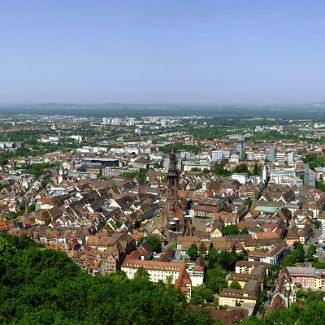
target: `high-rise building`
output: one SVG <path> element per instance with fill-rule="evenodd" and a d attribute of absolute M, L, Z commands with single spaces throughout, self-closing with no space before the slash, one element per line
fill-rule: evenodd
<path fill-rule="evenodd" d="M 110 119 L 106 117 L 103 117 L 102 122 L 103 125 L 109 125 L 110 123 Z"/>
<path fill-rule="evenodd" d="M 246 153 L 244 147 L 243 142 L 238 142 L 236 146 L 237 150 L 236 150 L 239 155 L 239 159 L 242 161 L 246 160 Z"/>
<path fill-rule="evenodd" d="M 310 170 L 305 170 L 304 173 L 304 184 L 307 185 L 314 187 L 316 186 L 316 173 L 314 171 Z"/>
<path fill-rule="evenodd" d="M 271 147 L 268 152 L 267 157 L 268 160 L 270 161 L 274 161 L 276 158 L 277 151 L 276 153 L 276 147 Z"/>
<path fill-rule="evenodd" d="M 287 160 L 288 164 L 293 164 L 296 160 L 296 156 L 295 152 L 288 152 L 287 155 Z"/>
<path fill-rule="evenodd" d="M 323 244 L 325 241 L 325 218 L 321 216 L 317 219 L 321 222 L 321 236 L 320 240 Z"/>
<path fill-rule="evenodd" d="M 111 124 L 115 126 L 116 126 L 120 125 L 122 121 L 121 122 L 121 118 L 114 118 L 111 120 Z"/>
<path fill-rule="evenodd" d="M 135 118 L 133 117 L 128 118 L 126 120 L 126 124 L 129 126 L 133 126 L 135 123 Z"/>
<path fill-rule="evenodd" d="M 276 159 L 278 163 L 283 164 L 287 161 L 287 156 L 285 152 L 277 152 L 276 155 Z"/>
<path fill-rule="evenodd" d="M 267 165 L 263 165 L 262 168 L 262 182 L 265 184 L 267 181 Z"/>
<path fill-rule="evenodd" d="M 243 142 L 238 142 L 236 145 L 236 152 L 239 153 L 243 147 Z"/>

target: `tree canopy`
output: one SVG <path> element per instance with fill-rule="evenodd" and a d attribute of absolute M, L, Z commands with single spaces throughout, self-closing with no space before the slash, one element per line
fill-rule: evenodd
<path fill-rule="evenodd" d="M 146 272 L 139 271 L 135 280 L 128 280 L 124 272 L 119 272 L 109 276 L 91 276 L 87 274 L 71 261 L 67 255 L 51 250 L 43 248 L 27 238 L 19 238 L 0 234 L 0 323 L 41 324 L 158 324 L 206 324 L 209 317 L 207 313 L 187 309 L 187 304 L 181 291 L 167 284 L 149 282 Z M 209 300 L 209 290 L 205 293 Z"/>
<path fill-rule="evenodd" d="M 152 235 L 147 238 L 147 242 L 151 247 L 154 252 L 159 253 L 160 253 L 162 249 L 162 245 L 160 241 L 157 236 Z M 138 244 L 140 245 L 144 242 L 145 238 L 146 237 L 143 237 L 139 240 Z"/>
<path fill-rule="evenodd" d="M 293 251 L 286 256 L 282 261 L 281 265 L 284 266 L 293 266 L 297 263 L 301 263 L 304 262 L 304 257 L 305 257 L 304 253 L 304 249 L 302 244 L 298 242 L 296 242 L 295 244 L 294 242 L 294 247 Z"/>
<path fill-rule="evenodd" d="M 233 289 L 241 289 L 241 285 L 240 284 L 237 280 L 233 280 L 230 285 L 229 287 Z"/>
<path fill-rule="evenodd" d="M 187 324 L 212 324 L 209 312 L 205 307 L 189 308 L 184 296 L 181 291 L 168 284 L 150 282 L 148 278 L 148 272 L 142 269 L 137 272 L 134 280 L 128 280 L 124 272 L 118 272 L 109 276 L 90 276 L 83 271 L 64 254 L 42 247 L 26 237 L 21 238 L 0 234 L 0 323 L 31 324 Z M 293 324 L 322 324 L 325 317 L 325 304 L 322 292 L 306 291 L 297 291 L 297 302 L 286 309 L 278 310 L 259 319 L 251 317 L 240 323 L 244 325 Z M 205 284 L 193 289 L 193 293 L 191 303 L 202 306 L 206 303 L 212 303 L 214 299 L 213 293 L 218 293 L 222 287 L 227 287 L 226 274 L 221 267 L 221 252 L 209 249 L 209 268 Z M 301 245 L 296 245 L 294 250 L 296 257 L 301 258 Z M 234 280 L 229 287 L 239 287 Z M 235 252 L 228 252 L 229 256 L 233 256 Z"/>
<path fill-rule="evenodd" d="M 198 256 L 198 248 L 196 244 L 194 243 L 193 242 L 189 248 L 188 247 L 187 253 L 191 260 L 195 260 Z"/>
<path fill-rule="evenodd" d="M 304 324 L 314 325 L 323 324 L 325 317 L 325 303 L 323 300 L 323 292 L 313 292 L 309 290 L 307 291 L 297 291 L 297 302 L 293 304 L 288 308 L 277 310 L 265 316 L 261 319 L 257 319 L 256 317 L 252 317 L 245 320 L 240 323 L 242 325 L 278 325 L 276 324 L 291 325 L 293 324 L 298 325 L 306 325 Z"/>

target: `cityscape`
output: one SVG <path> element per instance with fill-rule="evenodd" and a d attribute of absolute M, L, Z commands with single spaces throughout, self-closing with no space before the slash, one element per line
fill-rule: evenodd
<path fill-rule="evenodd" d="M 0 3 L 0 324 L 91 325 L 325 325 L 325 46 L 324 1 L 192 0 L 165 1 L 131 0 L 72 0 L 68 1 L 13 0 Z"/>
<path fill-rule="evenodd" d="M 325 291 L 325 186 L 323 182 L 325 157 L 325 124 L 307 119 L 276 119 L 256 116 L 250 126 L 242 119 L 228 125 L 227 120 L 232 117 L 196 116 L 88 117 L 57 115 L 14 114 L 1 117 L 1 177 L 1 232 L 22 238 L 26 236 L 45 248 L 66 254 L 76 265 L 91 276 L 107 276 L 122 271 L 129 280 L 136 278 L 141 270 L 153 282 L 169 283 L 182 292 L 189 304 L 210 310 L 212 319 L 231 322 L 288 308 L 298 300 L 302 290 Z"/>

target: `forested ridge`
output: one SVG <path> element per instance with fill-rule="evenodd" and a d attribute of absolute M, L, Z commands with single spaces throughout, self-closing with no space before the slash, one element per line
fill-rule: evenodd
<path fill-rule="evenodd" d="M 139 272 L 135 280 L 128 280 L 124 273 L 120 272 L 109 276 L 91 276 L 87 274 L 76 265 L 65 254 L 44 248 L 26 237 L 20 238 L 0 233 L 0 324 L 213 324 L 210 314 L 206 308 L 189 308 L 182 293 L 170 285 L 150 282 L 144 272 Z M 243 325 L 294 324 L 325 324 L 325 303 L 321 292 L 305 292 L 299 291 L 297 295 L 298 302 L 287 309 L 275 312 L 260 319 L 253 317 L 242 322 Z"/>
<path fill-rule="evenodd" d="M 109 276 L 98 276 L 94 277 L 87 274 L 71 261 L 65 254 L 43 248 L 27 238 L 19 238 L 0 234 L 0 323 L 39 324 L 192 324 L 205 324 L 210 323 L 208 313 L 188 310 L 184 296 L 180 291 L 168 285 L 151 283 L 146 277 L 139 277 L 130 282 L 122 272 Z"/>

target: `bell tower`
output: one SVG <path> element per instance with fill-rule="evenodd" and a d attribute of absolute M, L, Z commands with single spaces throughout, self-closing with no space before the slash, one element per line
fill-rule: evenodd
<path fill-rule="evenodd" d="M 177 168 L 177 162 L 175 153 L 172 151 L 169 155 L 169 166 L 167 174 L 167 195 L 165 204 L 161 212 L 160 221 L 160 229 L 163 235 L 168 236 L 167 231 L 168 223 L 172 218 L 175 214 L 176 209 L 178 205 L 178 196 L 179 174 Z"/>

